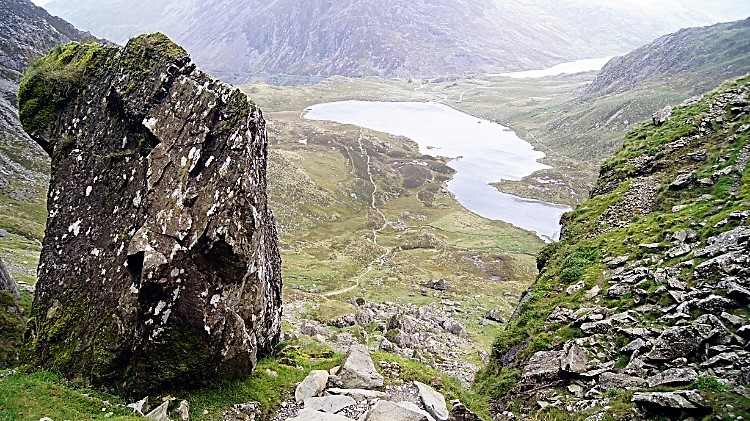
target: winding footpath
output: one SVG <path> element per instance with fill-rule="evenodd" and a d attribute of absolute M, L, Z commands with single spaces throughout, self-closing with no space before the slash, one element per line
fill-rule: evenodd
<path fill-rule="evenodd" d="M 364 128 L 360 128 L 358 140 L 358 144 L 361 155 L 366 158 L 367 166 L 366 170 L 368 175 L 369 180 L 373 187 L 371 197 L 370 207 L 375 210 L 382 219 L 384 223 L 380 227 L 372 230 L 372 241 L 377 245 L 379 233 L 383 231 L 388 226 L 388 222 L 385 216 L 378 207 L 376 201 L 377 186 L 374 179 L 371 167 L 371 158 L 363 144 Z M 369 263 L 364 270 L 351 280 L 355 283 L 348 287 L 322 294 L 323 297 L 330 297 L 347 293 L 359 287 L 361 279 L 372 271 L 376 265 L 381 266 L 383 265 L 387 257 L 391 252 L 391 248 L 385 248 L 385 252 Z"/>

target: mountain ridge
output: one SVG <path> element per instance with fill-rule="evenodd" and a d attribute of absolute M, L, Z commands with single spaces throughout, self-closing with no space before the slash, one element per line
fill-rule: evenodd
<path fill-rule="evenodd" d="M 124 0 L 84 1 L 55 0 L 45 7 L 76 24 L 108 38 L 118 40 L 143 32 L 162 31 L 189 49 L 195 61 L 214 75 L 235 83 L 261 78 L 282 81 L 309 81 L 336 75 L 355 77 L 374 75 L 384 77 L 440 77 L 476 74 L 486 70 L 523 70 L 571 60 L 624 52 L 680 27 L 709 23 L 711 18 L 678 2 L 676 11 L 664 6 L 655 6 L 649 11 L 623 9 L 609 5 L 592 5 L 575 0 L 557 0 L 543 4 L 531 1 L 511 2 L 496 0 L 441 0 L 436 2 L 396 0 L 334 2 L 322 0 L 301 4 L 288 0 L 267 3 L 256 0 L 245 2 L 226 0 L 205 3 L 194 0 L 176 3 L 166 0 L 150 2 L 147 7 L 133 8 Z"/>

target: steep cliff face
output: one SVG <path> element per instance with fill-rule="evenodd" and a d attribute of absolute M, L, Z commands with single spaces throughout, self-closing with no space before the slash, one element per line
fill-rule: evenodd
<path fill-rule="evenodd" d="M 48 199 L 49 213 L 28 340 L 32 360 L 42 366 L 126 393 L 145 393 L 153 389 L 189 387 L 210 380 L 241 377 L 251 372 L 259 355 L 270 352 L 277 342 L 280 330 L 280 263 L 277 234 L 266 196 L 266 130 L 261 113 L 241 92 L 211 78 L 195 68 L 186 52 L 160 33 L 133 38 L 124 48 L 72 43 L 56 49 L 27 70 L 19 91 L 20 115 L 25 129 L 52 157 L 52 177 Z"/>
<path fill-rule="evenodd" d="M 745 77 L 703 97 L 656 114 L 652 122 L 640 124 L 626 136 L 624 146 L 614 157 L 604 163 L 592 198 L 565 216 L 561 243 L 549 245 L 539 256 L 540 276 L 493 347 L 492 364 L 479 378 L 479 384 L 498 398 L 497 413 L 515 409 L 577 418 L 598 417 L 650 418 L 657 414 L 673 417 L 701 416 L 712 412 L 721 419 L 750 410 L 750 314 L 747 307 L 750 302 L 750 175 L 750 77 Z"/>

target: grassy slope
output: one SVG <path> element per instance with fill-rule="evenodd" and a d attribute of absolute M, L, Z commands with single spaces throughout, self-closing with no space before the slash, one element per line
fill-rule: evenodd
<path fill-rule="evenodd" d="M 498 325 L 480 326 L 479 321 L 486 310 L 498 307 L 508 316 L 524 289 L 534 277 L 533 257 L 543 244 L 535 235 L 501 222 L 481 218 L 464 209 L 451 197 L 442 193 L 442 183 L 448 178 L 442 161 L 422 158 L 415 143 L 405 139 L 351 126 L 300 119 L 300 111 L 313 103 L 349 98 L 402 99 L 429 99 L 435 95 L 414 92 L 405 82 L 382 82 L 371 79 L 358 80 L 334 79 L 328 83 L 300 88 L 281 88 L 261 85 L 247 88 L 257 103 L 270 104 L 264 108 L 272 141 L 269 175 L 271 180 L 270 195 L 281 230 L 285 287 L 327 293 L 358 284 L 353 290 L 324 301 L 314 294 L 295 293 L 286 295 L 326 308 L 316 313 L 326 320 L 354 311 L 342 301 L 355 296 L 377 301 L 411 302 L 421 305 L 438 302 L 446 296 L 432 294 L 422 295 L 426 283 L 433 279 L 445 279 L 455 286 L 449 296 L 467 311 L 464 322 L 480 348 L 487 350 Z M 372 186 L 367 175 L 366 159 L 361 155 L 357 141 L 360 137 L 371 160 L 371 167 L 377 187 L 376 204 L 390 224 L 378 234 L 377 245 L 372 244 L 372 228 L 383 224 L 370 209 Z M 399 170 L 399 163 L 421 158 L 437 171 L 415 175 Z M 368 264 L 387 250 L 392 251 L 383 263 L 362 276 Z M 421 234 L 437 240 L 435 244 L 421 245 L 414 242 Z M 420 195 L 430 191 L 431 200 L 423 201 Z M 412 188 L 407 179 L 420 185 Z"/>
<path fill-rule="evenodd" d="M 638 244 L 661 243 L 666 233 L 691 228 L 697 230 L 702 245 L 708 237 L 735 227 L 736 222 L 716 227 L 717 222 L 724 220 L 730 213 L 750 209 L 750 171 L 745 167 L 744 174 L 723 176 L 712 186 L 692 188 L 686 191 L 674 191 L 667 188 L 680 170 L 695 170 L 699 178 L 710 176 L 717 167 L 735 163 L 741 150 L 750 140 L 750 132 L 737 130 L 744 124 L 750 123 L 750 117 L 746 114 L 739 120 L 732 120 L 732 111 L 727 107 L 726 123 L 708 122 L 717 132 L 692 143 L 688 149 L 680 151 L 680 156 L 703 148 L 707 149 L 709 158 L 699 163 L 666 154 L 666 144 L 688 134 L 697 133 L 702 120 L 695 116 L 707 110 L 707 102 L 720 94 L 720 89 L 694 105 L 677 108 L 669 122 L 660 128 L 650 123 L 639 123 L 625 138 L 625 144 L 617 154 L 603 164 L 598 185 L 601 189 L 611 181 L 624 180 L 612 192 L 596 196 L 565 216 L 565 229 L 560 243 L 550 245 L 538 256 L 543 268 L 526 301 L 520 307 L 518 314 L 495 341 L 490 365 L 479 375 L 475 389 L 494 398 L 514 399 L 509 396 L 520 376 L 517 367 L 537 351 L 558 348 L 569 339 L 584 336 L 578 328 L 557 324 L 545 329 L 545 320 L 556 307 L 575 309 L 592 304 L 583 298 L 584 292 L 598 284 L 604 291 L 608 288 L 604 258 L 629 255 L 631 260 L 649 257 L 651 252 Z M 651 156 L 658 162 L 652 167 L 658 169 L 660 184 L 656 201 L 658 208 L 649 214 L 640 216 L 633 215 L 627 227 L 619 228 L 601 224 L 603 214 L 620 203 L 631 184 L 628 178 L 637 175 L 630 159 L 641 156 Z M 750 408 L 750 400 L 717 388 L 704 378 L 701 384 L 693 385 L 707 391 L 711 402 L 720 413 L 726 404 L 733 404 L 741 414 Z M 622 311 L 637 304 L 629 294 L 619 298 L 604 298 L 596 304 Z M 616 402 L 615 411 L 627 414 L 631 392 L 612 395 Z M 580 280 L 585 281 L 585 288 L 579 293 L 571 295 L 559 292 Z M 750 85 L 750 76 L 725 86 L 721 89 L 730 89 Z M 649 302 L 669 304 L 668 294 L 650 296 Z M 738 177 L 739 189 L 736 196 L 729 193 L 733 177 Z M 692 283 L 692 268 L 679 276 L 684 282 Z M 695 199 L 704 194 L 711 194 L 715 200 L 702 202 Z M 687 205 L 682 211 L 672 213 L 672 206 Z M 592 414 L 582 411 L 574 417 L 583 419 Z M 668 264 L 676 264 L 691 257 L 685 256 Z M 645 287 L 652 294 L 657 286 Z M 741 311 L 747 318 L 747 308 Z"/>

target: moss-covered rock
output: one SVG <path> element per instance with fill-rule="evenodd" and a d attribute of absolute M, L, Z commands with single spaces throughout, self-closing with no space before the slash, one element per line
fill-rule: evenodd
<path fill-rule="evenodd" d="M 266 196 L 266 131 L 261 112 L 241 92 L 197 70 L 184 50 L 160 33 L 134 37 L 124 48 L 91 44 L 69 44 L 56 49 L 28 69 L 18 94 L 24 129 L 51 155 L 53 172 L 48 199 L 49 215 L 39 269 L 39 280 L 27 342 L 27 360 L 63 374 L 128 394 L 141 395 L 155 390 L 191 387 L 211 381 L 244 377 L 254 368 L 257 358 L 273 350 L 280 333 L 280 263 L 277 234 Z"/>

